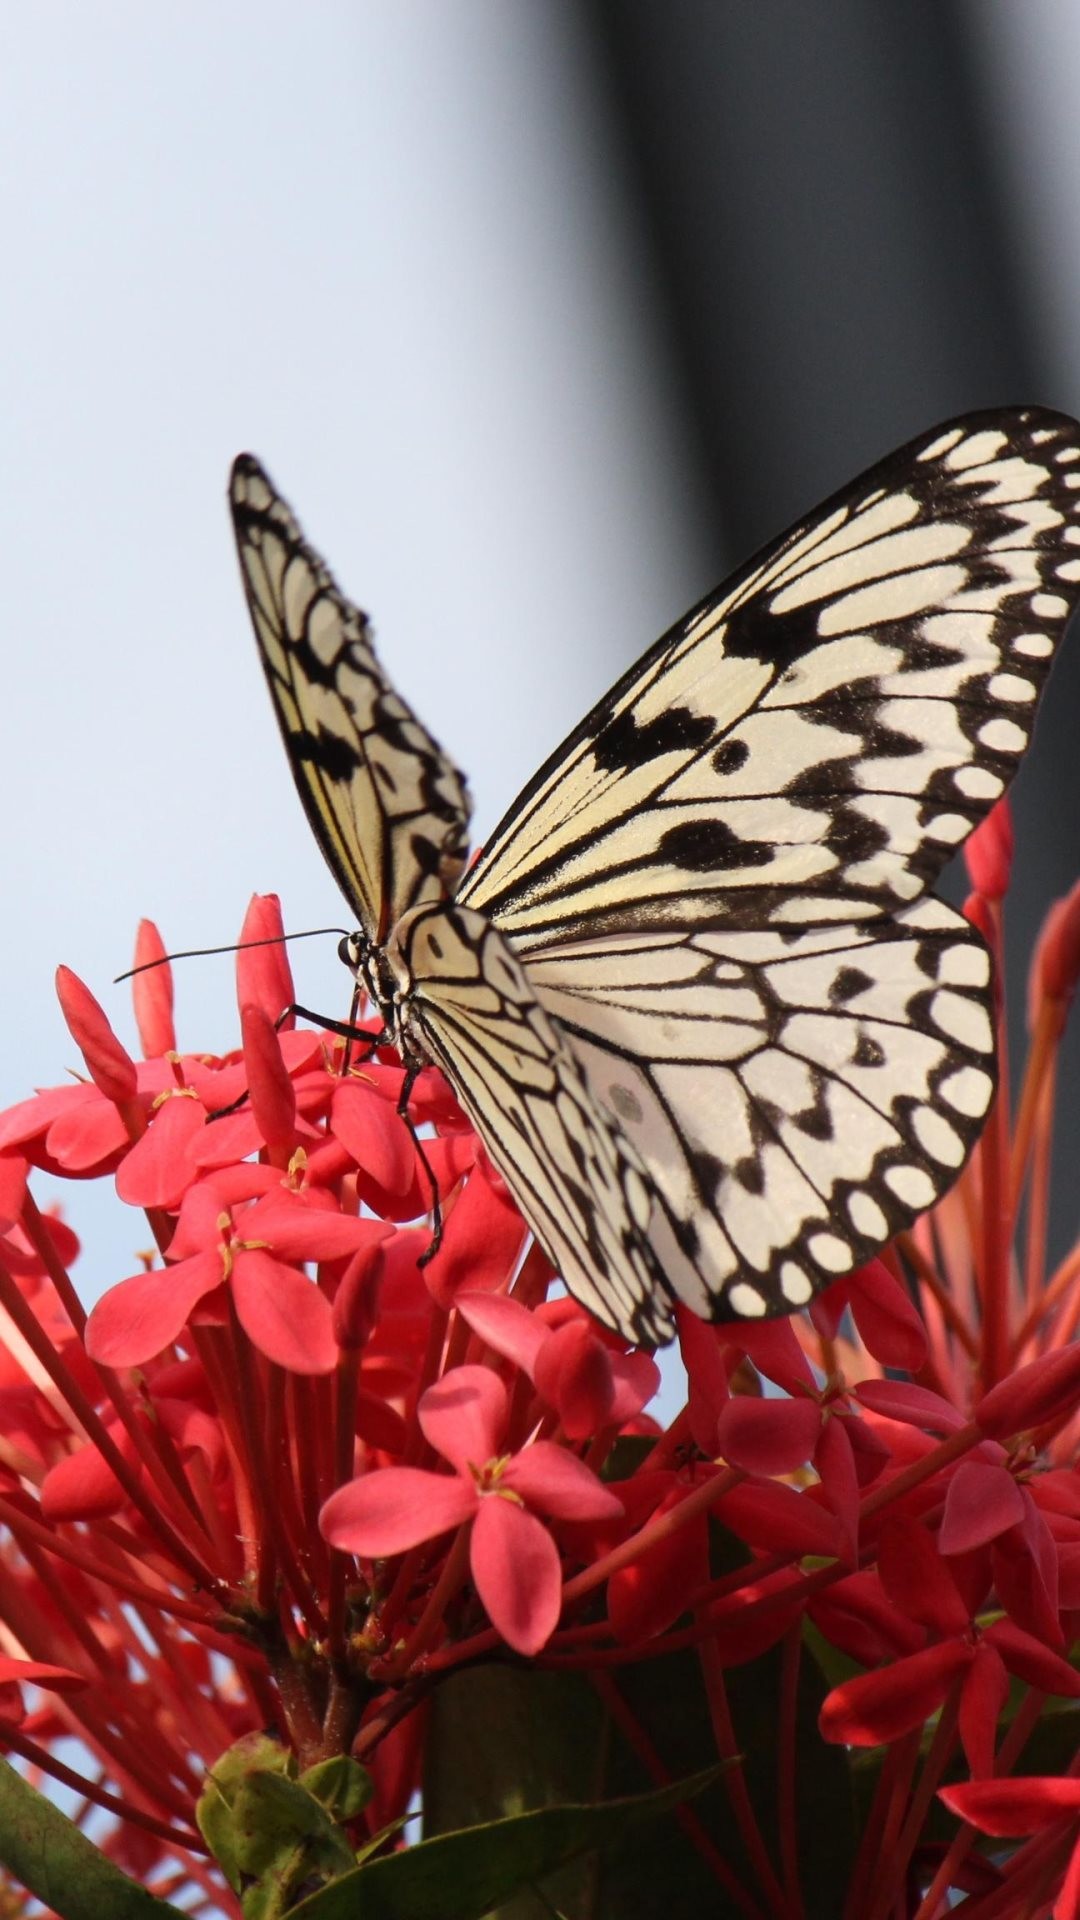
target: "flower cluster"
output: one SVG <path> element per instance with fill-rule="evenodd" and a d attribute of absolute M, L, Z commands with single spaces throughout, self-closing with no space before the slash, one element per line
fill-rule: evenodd
<path fill-rule="evenodd" d="M 860 1811 L 835 1906 L 852 1920 L 936 1920 L 961 1898 L 969 1920 L 1080 1912 L 1080 1765 L 1074 1761 L 1080 1676 L 1069 1655 L 1080 1624 L 1080 1247 L 1048 1271 L 1047 1229 L 1056 1058 L 1080 964 L 1080 889 L 1050 912 L 1031 970 L 1029 1049 L 1012 1120 L 1002 1031 L 1003 1095 L 957 1188 L 898 1242 L 790 1321 L 714 1327 L 680 1316 L 685 1400 L 665 1427 L 656 1416 L 657 1366 L 549 1290 L 555 1276 L 438 1072 L 426 1069 L 409 1089 L 393 1055 L 297 1027 L 275 900 L 253 902 L 237 956 L 242 1047 L 221 1059 L 177 1051 L 167 965 L 134 976 L 142 1060 L 133 1060 L 86 989 L 62 968 L 58 993 L 87 1075 L 0 1114 L 0 1744 L 33 1780 L 64 1784 L 99 1845 L 144 1884 L 202 1914 L 240 1913 L 194 1818 L 205 1775 L 232 1744 L 269 1726 L 306 1769 L 349 1752 L 370 1771 L 374 1794 L 352 1825 L 354 1840 L 399 1824 L 414 1803 L 440 1689 L 488 1662 L 574 1676 L 592 1688 L 647 1783 L 677 1770 L 622 1675 L 669 1660 L 725 1769 L 715 1831 L 706 1805 L 682 1818 L 682 1837 L 732 1913 L 800 1914 L 799 1793 L 828 1755 L 861 1774 Z M 111 1180 L 150 1246 L 87 1314 L 70 1273 L 80 1248 L 67 1222 L 34 1203 L 29 1173 Z M 971 842 L 972 917 L 1000 957 L 1011 845 L 1002 806 Z M 763 1774 L 735 1710 L 738 1674 L 776 1661 L 778 1706 Z M 161 959 L 156 930 L 143 927 L 136 961 Z"/>

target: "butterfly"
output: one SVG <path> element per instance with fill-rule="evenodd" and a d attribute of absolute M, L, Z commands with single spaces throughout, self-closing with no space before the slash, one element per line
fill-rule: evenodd
<path fill-rule="evenodd" d="M 1049 661 L 1080 594 L 1080 427 L 1059 414 L 1029 407 L 976 413 L 929 431 L 881 462 L 760 553 L 661 637 L 542 765 L 469 867 L 467 780 L 384 675 L 366 616 L 344 596 L 257 460 L 242 454 L 232 470 L 231 503 L 248 606 L 295 780 L 316 838 L 359 924 L 346 954 L 407 1066 L 438 1064 L 570 1293 L 627 1340 L 670 1339 L 675 1302 L 719 1321 L 790 1313 L 865 1259 L 953 1184 L 978 1135 L 995 1091 L 989 954 L 976 929 L 931 890 L 942 866 L 1003 793 L 1026 746 Z"/>

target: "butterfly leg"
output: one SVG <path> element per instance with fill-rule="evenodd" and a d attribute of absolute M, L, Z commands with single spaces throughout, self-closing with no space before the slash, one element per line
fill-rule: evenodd
<path fill-rule="evenodd" d="M 441 1204 L 436 1177 L 424 1150 L 424 1144 L 409 1113 L 409 1103 L 414 1085 L 424 1063 L 417 1062 L 407 1067 L 398 1100 L 396 1109 L 399 1117 L 409 1132 L 422 1167 L 429 1183 L 431 1193 L 432 1237 L 428 1246 L 419 1257 L 418 1264 L 421 1268 L 428 1264 L 437 1254 L 441 1245 L 443 1226 Z"/>

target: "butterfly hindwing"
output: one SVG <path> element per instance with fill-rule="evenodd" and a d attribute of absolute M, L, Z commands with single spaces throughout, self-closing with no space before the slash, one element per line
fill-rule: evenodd
<path fill-rule="evenodd" d="M 613 1112 L 649 1173 L 658 1204 L 650 1236 L 669 1287 L 700 1315 L 727 1318 L 791 1311 L 910 1222 L 956 1177 L 981 1127 L 994 1090 L 993 1034 L 988 1012 L 989 955 L 970 923 L 934 898 L 901 912 L 886 930 L 857 924 L 790 932 L 694 932 L 647 937 L 622 935 L 552 949 L 529 960 L 529 982 L 578 1055 L 593 1099 Z"/>
<path fill-rule="evenodd" d="M 408 916 L 393 938 L 391 957 L 409 983 L 410 1036 L 443 1068 L 540 1241 L 575 1296 L 630 1340 L 662 1341 L 671 1337 L 670 1298 L 647 1232 L 654 1208 L 654 1197 L 636 1149 L 622 1133 L 607 1104 L 592 1098 L 576 1053 L 541 1004 L 523 967 L 490 920 L 451 904 L 444 909 L 421 908 Z"/>
<path fill-rule="evenodd" d="M 323 853 L 368 938 L 381 943 L 409 906 L 444 898 L 461 873 L 467 849 L 470 802 L 465 778 L 387 681 L 376 656 L 368 617 L 345 598 L 257 461 L 245 454 L 233 466 L 231 502 L 245 589 L 264 667 L 298 790 Z"/>

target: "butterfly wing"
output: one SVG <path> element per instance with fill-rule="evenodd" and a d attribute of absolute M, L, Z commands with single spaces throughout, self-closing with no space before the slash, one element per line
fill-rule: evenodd
<path fill-rule="evenodd" d="M 408 915 L 391 939 L 387 957 L 402 982 L 410 1039 L 444 1069 L 537 1237 L 575 1297 L 629 1340 L 663 1341 L 671 1338 L 670 1295 L 647 1231 L 654 1209 L 654 1194 L 642 1162 L 603 1103 L 592 1098 L 573 1047 L 545 1011 L 513 950 L 486 917 L 451 904 L 445 908 L 422 908 Z"/>
<path fill-rule="evenodd" d="M 989 955 L 971 925 L 942 902 L 929 897 L 887 921 L 799 930 L 611 936 L 530 955 L 528 982 L 577 1053 L 594 1102 L 612 1112 L 648 1172 L 658 1202 L 651 1237 L 668 1285 L 700 1315 L 724 1319 L 790 1311 L 861 1261 L 930 1204 L 956 1177 L 984 1120 L 994 1089 L 993 1031 L 988 1012 Z"/>
<path fill-rule="evenodd" d="M 446 898 L 461 872 L 467 851 L 470 804 L 465 778 L 388 682 L 376 657 L 368 618 L 345 598 L 256 459 L 242 454 L 233 465 L 230 499 L 245 590 L 261 657 L 296 784 L 317 841 L 368 939 L 379 944 L 410 906 Z"/>
<path fill-rule="evenodd" d="M 872 470 L 759 557 L 654 648 L 549 761 L 504 820 L 458 892 L 459 901 L 492 917 L 523 959 L 531 986 L 574 1046 L 595 1102 L 608 1108 L 648 1169 L 658 1203 L 651 1236 L 669 1285 L 698 1312 L 724 1318 L 788 1311 L 864 1258 L 952 1184 L 977 1135 L 994 1091 L 988 954 L 971 926 L 925 891 L 951 853 L 1003 791 L 1027 742 L 1046 667 L 1080 593 L 1080 428 L 1062 416 L 1029 409 L 973 416 L 929 434 Z"/>
<path fill-rule="evenodd" d="M 922 437 L 875 467 L 759 556 L 659 642 L 553 755 L 501 823 L 459 891 L 462 901 L 492 916 L 523 954 L 589 935 L 695 926 L 796 927 L 888 915 L 918 897 L 1005 787 L 1029 738 L 1036 702 L 1057 639 L 1077 598 L 1080 575 L 1080 429 L 1066 417 L 1030 408 L 970 416 Z"/>

